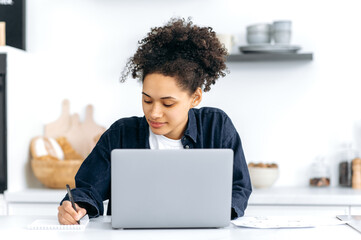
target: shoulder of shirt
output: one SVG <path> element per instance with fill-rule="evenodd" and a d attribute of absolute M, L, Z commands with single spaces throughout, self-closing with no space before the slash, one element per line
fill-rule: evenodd
<path fill-rule="evenodd" d="M 209 107 L 201 107 L 203 108 L 196 109 L 194 108 L 195 117 L 201 122 L 206 125 L 211 124 L 217 123 L 217 129 L 221 131 L 223 135 L 224 133 L 227 137 L 224 142 L 228 142 L 232 139 L 238 134 L 237 131 L 228 115 L 222 110 L 217 108 Z M 212 119 L 211 121 L 209 120 Z"/>
<path fill-rule="evenodd" d="M 143 117 L 138 117 L 134 116 L 132 117 L 128 117 L 119 119 L 112 124 L 109 128 L 109 130 L 118 130 L 125 127 L 130 128 L 139 128 L 140 125 L 142 121 Z"/>
<path fill-rule="evenodd" d="M 196 116 L 207 117 L 216 117 L 225 118 L 229 118 L 227 114 L 222 110 L 218 108 L 210 107 L 203 107 L 198 109 L 194 108 L 193 110 Z"/>

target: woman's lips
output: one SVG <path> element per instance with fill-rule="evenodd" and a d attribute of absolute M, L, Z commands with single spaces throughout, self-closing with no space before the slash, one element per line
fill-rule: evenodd
<path fill-rule="evenodd" d="M 155 128 L 159 128 L 165 125 L 165 123 L 161 122 L 156 122 L 149 120 L 149 122 L 151 126 L 151 127 Z"/>

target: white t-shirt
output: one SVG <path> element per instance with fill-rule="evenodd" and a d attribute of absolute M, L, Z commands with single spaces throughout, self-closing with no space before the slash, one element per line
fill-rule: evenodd
<path fill-rule="evenodd" d="M 157 135 L 152 132 L 150 128 L 149 129 L 149 141 L 150 149 L 183 149 L 183 145 L 182 144 L 181 139 L 177 140 L 174 140 L 166 137 L 162 135 Z"/>

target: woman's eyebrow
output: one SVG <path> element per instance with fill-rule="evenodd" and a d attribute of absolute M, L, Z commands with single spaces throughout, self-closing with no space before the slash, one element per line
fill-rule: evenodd
<path fill-rule="evenodd" d="M 151 96 L 143 92 L 142 93 L 143 95 L 147 95 L 146 96 L 151 98 Z"/>
<path fill-rule="evenodd" d="M 161 99 L 176 99 L 176 98 L 169 96 L 160 98 Z M 151 98 L 151 96 L 143 92 L 142 93 L 143 95 L 147 95 L 146 96 Z"/>
<path fill-rule="evenodd" d="M 168 96 L 167 97 L 163 97 L 160 99 L 176 99 L 174 97 Z"/>

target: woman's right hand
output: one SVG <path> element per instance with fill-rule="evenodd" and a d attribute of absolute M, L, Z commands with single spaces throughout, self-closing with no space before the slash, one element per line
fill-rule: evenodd
<path fill-rule="evenodd" d="M 77 211 L 74 210 L 70 201 L 63 201 L 62 205 L 58 207 L 58 220 L 60 224 L 65 225 L 73 225 L 78 224 L 77 221 L 78 221 L 87 213 L 86 209 L 79 207 L 75 202 L 75 204 Z"/>

